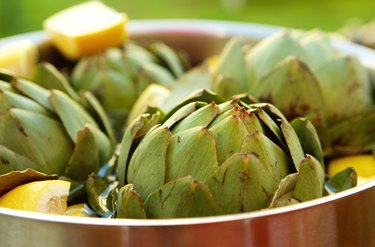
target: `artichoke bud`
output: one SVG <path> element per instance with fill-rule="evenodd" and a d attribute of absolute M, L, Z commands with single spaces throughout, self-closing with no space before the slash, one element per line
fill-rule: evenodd
<path fill-rule="evenodd" d="M 196 93 L 204 97 L 195 97 L 196 102 L 188 99 L 169 113 L 160 124 L 148 129 L 139 141 L 135 142 L 134 133 L 144 126 L 144 121 L 134 121 L 128 128 L 122 142 L 118 166 L 119 177 L 126 180 L 139 195 L 144 202 L 147 218 L 162 218 L 202 216 L 252 211 L 268 207 L 281 181 L 290 174 L 297 172 L 302 173 L 316 184 L 320 184 L 321 175 L 317 169 L 323 170 L 323 166 L 314 158 L 305 155 L 304 147 L 316 142 L 310 140 L 315 135 L 307 135 L 300 140 L 298 135 L 282 114 L 270 104 L 246 104 L 238 100 L 214 102 L 215 95 L 208 96 L 201 93 Z M 306 159 L 313 159 L 314 166 L 311 170 L 303 168 Z M 317 198 L 316 188 L 312 189 L 303 185 L 297 191 L 313 190 Z M 313 147 L 315 154 L 320 155 Z M 302 140 L 308 144 L 301 144 Z M 319 190 L 322 194 L 322 185 Z M 120 185 L 125 182 L 120 180 Z"/>
<path fill-rule="evenodd" d="M 56 89 L 48 90 L 36 84 L 24 79 L 17 78 L 14 82 L 10 83 L 12 90 L 0 90 L 1 111 L 0 126 L 1 134 L 0 141 L 2 158 L 9 161 L 12 165 L 5 167 L 1 167 L 0 174 L 12 171 L 23 170 L 29 168 L 48 174 L 71 175 L 74 180 L 85 180 L 90 173 L 98 171 L 99 167 L 105 164 L 109 159 L 113 150 L 113 145 L 105 131 L 102 131 L 97 123 L 81 105 L 67 94 Z M 90 137 L 88 142 L 81 142 L 80 131 L 87 133 Z M 86 157 L 77 157 L 77 150 L 86 150 Z M 99 158 L 95 160 L 85 158 L 90 156 Z M 68 170 L 76 170 L 74 175 Z"/>

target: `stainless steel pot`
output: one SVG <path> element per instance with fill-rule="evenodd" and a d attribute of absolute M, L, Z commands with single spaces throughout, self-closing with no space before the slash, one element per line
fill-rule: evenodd
<path fill-rule="evenodd" d="M 53 246 L 57 247 L 74 246 L 151 246 L 265 246 L 318 246 L 375 246 L 375 180 L 358 187 L 330 196 L 292 206 L 255 212 L 213 217 L 161 220 L 137 220 L 115 219 L 83 218 L 40 214 L 0 208 L 0 246 L 8 247 L 19 246 Z M 153 20 L 149 21 L 132 21 L 129 25 L 129 31 L 133 39 L 146 41 L 158 39 L 188 51 L 196 62 L 209 55 L 217 53 L 229 37 L 235 35 L 241 35 L 256 41 L 278 30 L 278 27 L 241 23 L 215 21 L 189 20 Z M 369 67 L 375 68 L 375 53 L 368 49 L 339 40 L 334 44 L 345 52 L 357 54 L 362 62 Z M 43 49 L 50 49 L 44 42 L 48 39 L 43 32 L 38 32 L 4 39 L 0 41 L 0 46 L 15 39 L 30 38 L 39 43 L 43 43 Z"/>

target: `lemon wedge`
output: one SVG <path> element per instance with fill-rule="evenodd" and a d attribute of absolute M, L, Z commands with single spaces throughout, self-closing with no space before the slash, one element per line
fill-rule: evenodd
<path fill-rule="evenodd" d="M 105 48 L 121 44 L 127 36 L 125 28 L 125 24 L 127 21 L 127 17 L 125 13 L 120 13 L 98 1 L 89 1 L 71 7 L 55 14 L 44 21 L 44 28 L 51 37 L 52 41 L 61 52 L 64 55 L 69 59 L 75 60 L 83 56 L 95 53 L 105 49 Z"/>
<path fill-rule="evenodd" d="M 70 216 L 85 217 L 90 217 L 90 215 L 86 213 L 85 209 L 84 211 L 85 204 L 83 203 L 79 203 L 81 204 L 75 204 L 68 207 L 67 206 L 66 215 Z"/>
<path fill-rule="evenodd" d="M 329 162 L 328 169 L 328 176 L 331 177 L 343 170 L 349 167 L 353 167 L 357 173 L 358 177 L 358 184 L 362 184 L 370 180 L 375 179 L 375 155 L 353 155 L 355 156 L 350 156 L 338 158 L 333 160 Z"/>
<path fill-rule="evenodd" d="M 28 40 L 20 40 L 11 43 L 0 48 L 0 68 L 4 69 L 17 76 L 28 77 L 33 70 L 37 62 L 38 58 L 38 51 L 37 46 Z"/>
<path fill-rule="evenodd" d="M 39 181 L 33 182 L 18 186 L 5 194 L 0 198 L 0 207 L 36 212 L 52 214 L 65 214 L 67 206 L 67 199 L 70 187 L 70 182 L 66 181 L 58 180 L 47 180 L 43 181 Z"/>

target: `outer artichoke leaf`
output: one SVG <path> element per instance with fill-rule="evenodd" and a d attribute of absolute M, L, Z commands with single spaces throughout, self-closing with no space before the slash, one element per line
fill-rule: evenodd
<path fill-rule="evenodd" d="M 89 205 L 96 213 L 102 217 L 108 218 L 113 215 L 114 205 L 114 200 L 113 198 L 114 192 L 117 187 L 118 183 L 117 181 L 113 181 L 107 177 L 106 178 L 97 176 L 92 176 L 87 179 L 86 185 L 86 191 Z"/>
<path fill-rule="evenodd" d="M 243 43 L 237 38 L 232 38 L 226 45 L 223 50 L 219 58 L 218 65 L 214 72 L 212 89 L 225 97 L 230 97 L 237 94 L 244 93 L 248 91 L 248 85 L 247 70 L 245 60 L 244 47 Z"/>
<path fill-rule="evenodd" d="M 344 170 L 338 173 L 334 176 L 329 179 L 326 184 L 326 188 L 328 188 L 328 191 L 335 193 L 339 192 L 355 187 L 357 184 L 357 174 L 354 168 L 350 167 L 349 167 Z"/>
<path fill-rule="evenodd" d="M 107 114 L 100 103 L 94 95 L 89 91 L 82 91 L 81 94 L 83 98 L 88 104 L 88 111 L 92 113 L 92 114 L 95 118 L 101 129 L 105 130 L 105 132 L 111 141 L 114 146 L 116 143 L 116 139 L 108 117 Z"/>
<path fill-rule="evenodd" d="M 157 123 L 149 125 L 148 123 L 152 121 L 152 117 L 148 114 L 144 114 L 136 118 L 126 129 L 121 142 L 120 146 L 120 150 L 118 162 L 117 167 L 117 172 L 119 179 L 119 184 L 121 187 L 124 186 L 127 172 L 128 160 L 130 156 L 129 154 L 134 142 L 137 137 L 143 136 L 144 135 L 139 135 L 141 131 L 145 133 L 149 131 L 151 127 Z"/>
<path fill-rule="evenodd" d="M 262 78 L 256 88 L 253 89 L 250 93 L 255 97 L 261 101 L 269 102 L 275 105 L 290 119 L 302 116 L 306 116 L 318 124 L 322 124 L 323 118 L 324 116 L 322 110 L 324 107 L 324 97 L 319 83 L 308 67 L 298 57 L 287 57 L 266 76 Z"/>
<path fill-rule="evenodd" d="M 57 114 L 60 118 L 70 137 L 75 143 L 77 139 L 76 133 L 81 129 L 84 128 L 86 123 L 92 124 L 97 127 L 97 125 L 93 118 L 89 115 L 83 107 L 74 101 L 70 98 L 64 93 L 60 91 L 56 90 L 52 90 L 49 99 L 50 102 L 53 106 Z"/>
<path fill-rule="evenodd" d="M 218 105 L 214 102 L 211 103 L 195 111 L 189 115 L 173 126 L 172 131 L 173 134 L 175 134 L 191 128 L 199 126 L 206 127 L 210 124 L 217 115 L 219 110 L 219 109 Z"/>
<path fill-rule="evenodd" d="M 77 141 L 75 146 L 74 151 L 70 159 L 65 171 L 66 176 L 74 180 L 86 180 L 91 173 L 96 173 L 99 169 L 100 162 L 98 146 L 96 145 L 94 137 L 92 131 L 87 127 L 82 129 L 77 132 Z"/>
<path fill-rule="evenodd" d="M 30 98 L 38 103 L 50 111 L 55 113 L 55 111 L 48 99 L 50 95 L 50 91 L 49 91 L 38 85 L 32 82 L 22 79 L 17 79 L 16 81 L 12 83 L 13 87 L 15 88 L 24 95 Z"/>
<path fill-rule="evenodd" d="M 307 56 L 303 48 L 299 43 L 293 36 L 289 30 L 283 30 L 265 39 L 252 48 L 246 57 L 246 61 L 248 67 L 251 88 L 257 85 L 260 79 L 266 75 L 278 64 L 282 61 L 285 57 L 293 55 L 299 57 L 303 60 L 306 60 Z"/>
<path fill-rule="evenodd" d="M 0 68 L 0 80 L 8 83 L 14 82 L 16 79 L 16 77 L 8 73 L 8 71 L 4 69 Z"/>
<path fill-rule="evenodd" d="M 67 94 L 75 100 L 78 101 L 79 97 L 65 77 L 61 74 L 55 66 L 49 63 L 45 62 L 41 63 L 39 63 L 36 67 L 30 79 L 32 81 L 46 89 L 56 89 L 61 91 Z"/>
<path fill-rule="evenodd" d="M 325 173 L 321 165 L 318 160 L 308 154 L 305 159 L 301 161 L 301 164 L 299 165 L 299 169 L 295 186 L 292 197 L 301 202 L 302 202 L 322 197 L 323 193 L 325 178 Z"/>
<path fill-rule="evenodd" d="M 159 42 L 155 42 L 150 45 L 150 49 L 153 53 L 159 57 L 162 62 L 166 64 L 169 69 L 177 79 L 179 77 L 184 73 L 184 68 L 182 63 L 181 62 L 179 57 L 173 49 L 163 43 Z"/>
<path fill-rule="evenodd" d="M 137 73 L 138 81 L 141 81 L 142 84 L 148 85 L 152 83 L 156 83 L 167 87 L 173 84 L 176 80 L 170 71 L 160 65 L 153 63 L 149 63 L 145 62 L 147 63 L 142 63 Z"/>
<path fill-rule="evenodd" d="M 287 145 L 288 147 L 289 153 L 293 161 L 295 167 L 297 171 L 299 170 L 299 166 L 301 161 L 305 159 L 305 155 L 306 155 L 304 151 L 298 136 L 297 134 L 289 122 L 285 121 L 282 120 L 281 123 L 280 127 L 281 129 Z M 323 164 L 321 164 L 322 170 L 323 168 Z"/>
<path fill-rule="evenodd" d="M 372 111 L 362 114 L 357 115 L 331 126 L 327 129 L 317 129 L 323 145 L 324 150 L 324 154 L 330 156 L 346 154 L 355 154 L 362 153 L 366 151 L 370 151 L 375 150 L 374 139 L 375 141 L 375 108 Z"/>
<path fill-rule="evenodd" d="M 324 170 L 324 160 L 322 148 L 320 142 L 319 137 L 313 125 L 309 120 L 302 118 L 297 118 L 290 122 L 290 123 L 297 135 L 299 139 L 305 154 L 309 154 L 316 158 L 321 164 L 322 165 Z"/>
<path fill-rule="evenodd" d="M 108 136 L 99 129 L 96 127 L 90 124 L 86 124 L 85 127 L 86 128 L 91 132 L 94 138 L 95 144 L 96 145 L 98 150 L 99 158 L 100 165 L 107 163 L 112 156 L 114 149 L 114 147 Z"/>
<path fill-rule="evenodd" d="M 323 94 L 326 105 L 327 112 L 330 114 L 327 117 L 330 124 L 339 122 L 339 121 L 355 115 L 367 112 L 371 109 L 373 103 L 371 89 L 371 84 L 369 80 L 369 76 L 366 70 L 355 57 L 350 56 L 340 56 L 332 59 L 323 64 L 316 70 L 316 74 L 321 84 Z"/>
<path fill-rule="evenodd" d="M 306 33 L 300 41 L 300 43 L 303 47 L 308 57 L 307 62 L 310 68 L 314 70 L 326 61 L 335 56 L 339 53 L 338 50 L 333 47 L 330 40 L 327 35 L 326 35 L 321 31 L 317 30 L 313 30 Z"/>
<path fill-rule="evenodd" d="M 162 127 L 170 129 L 174 125 L 197 110 L 207 105 L 207 103 L 203 102 L 196 102 L 198 101 L 194 102 L 188 103 L 187 104 L 180 108 L 176 111 L 171 114 L 171 112 L 166 116 L 165 117 L 167 120 L 163 123 Z"/>
<path fill-rule="evenodd" d="M 102 77 L 101 69 L 98 69 L 97 66 L 100 62 L 101 53 L 96 56 L 90 56 L 81 58 L 76 65 L 75 65 L 71 74 L 71 82 L 73 87 L 76 91 L 85 90 L 89 90 L 93 92 L 97 90 L 101 83 Z"/>
<path fill-rule="evenodd" d="M 215 198 L 216 198 L 226 214 L 252 211 L 267 208 L 278 185 L 277 181 L 270 172 L 259 160 L 255 155 L 236 153 L 229 158 L 214 172 L 212 176 L 207 179 L 206 183 Z"/>
<path fill-rule="evenodd" d="M 108 110 L 111 115 L 117 116 L 122 119 L 128 114 L 128 110 L 132 107 L 136 99 L 137 94 L 136 89 L 134 83 L 130 77 L 126 74 L 122 72 L 111 69 L 106 69 L 108 70 L 103 71 L 101 83 L 100 91 L 97 92 L 99 96 L 98 97 L 102 103 L 103 107 Z"/>
<path fill-rule="evenodd" d="M 18 171 L 24 170 L 29 168 L 34 170 L 37 171 L 48 171 L 48 168 L 44 167 L 42 166 L 44 165 L 38 165 L 28 158 L 17 153 L 7 148 L 6 146 L 0 145 L 0 174 L 4 174 L 9 172 Z"/>
<path fill-rule="evenodd" d="M 61 123 L 39 114 L 12 108 L 7 113 L 0 116 L 0 144 L 4 145 L 12 151 L 28 158 L 40 167 L 39 171 L 49 174 L 63 174 L 69 158 L 73 150 L 73 145 L 66 133 Z"/>
<path fill-rule="evenodd" d="M 298 203 L 298 201 L 292 197 L 293 192 L 297 181 L 297 177 L 298 175 L 296 172 L 285 177 L 281 180 L 275 193 L 270 204 L 269 208 L 273 208 L 283 206 L 294 204 Z"/>
<path fill-rule="evenodd" d="M 156 63 L 158 60 L 156 56 L 145 48 L 132 42 L 127 42 L 124 47 L 125 51 L 125 55 L 126 59 L 130 60 L 137 67 L 141 66 L 139 65 L 146 62 L 151 63 Z"/>
<path fill-rule="evenodd" d="M 134 190 L 134 186 L 132 184 L 128 184 L 119 189 L 117 203 L 116 218 L 125 218 L 142 219 L 146 219 L 146 214 L 144 208 L 144 204 L 142 200 L 140 195 Z"/>
<path fill-rule="evenodd" d="M 175 108 L 177 105 L 181 106 L 180 102 L 184 101 L 185 99 L 198 90 L 205 89 L 209 89 L 211 81 L 211 76 L 208 70 L 207 62 L 203 64 L 190 70 L 185 73 L 175 81 L 173 85 L 169 96 L 167 97 L 162 106 L 163 111 L 168 112 Z"/>
<path fill-rule="evenodd" d="M 170 182 L 162 186 L 152 193 L 145 201 L 145 210 L 148 218 L 174 218 L 193 217 L 208 216 L 221 215 L 224 213 L 222 209 L 218 204 L 216 200 L 212 195 L 208 187 L 204 184 L 190 177 L 184 177 Z"/>
<path fill-rule="evenodd" d="M 11 92 L 15 93 L 16 91 L 17 90 L 13 89 L 10 83 L 2 80 L 0 78 L 0 90 L 5 91 Z M 0 75 L 1 77 L 1 73 L 0 71 Z"/>
<path fill-rule="evenodd" d="M 12 189 L 18 186 L 35 181 L 48 180 L 57 179 L 57 175 L 47 175 L 43 173 L 34 170 L 30 168 L 20 171 L 13 171 L 5 174 L 1 174 L 0 177 L 0 196 L 1 196 Z"/>
<path fill-rule="evenodd" d="M 287 119 L 281 111 L 273 105 L 268 103 L 255 103 L 250 106 L 252 107 L 259 107 L 263 109 L 274 121 L 279 121 L 277 120 L 281 119 L 286 121 Z"/>
<path fill-rule="evenodd" d="M 11 108 L 17 108 L 33 112 L 44 115 L 48 117 L 52 117 L 52 114 L 40 105 L 34 101 L 28 98 L 10 91 L 1 90 L 0 88 L 0 112 L 5 112 L 9 110 Z"/>
<path fill-rule="evenodd" d="M 285 152 L 271 140 L 266 136 L 260 132 L 256 131 L 244 138 L 240 153 L 254 154 L 259 160 L 269 171 L 278 182 L 283 178 L 289 174 L 293 165 L 291 160 Z"/>
<path fill-rule="evenodd" d="M 133 154 L 129 163 L 127 175 L 127 181 L 132 184 L 144 200 L 152 191 L 153 191 L 165 183 L 167 151 L 172 135 L 169 130 L 159 127 L 150 132 L 142 140 Z"/>
<path fill-rule="evenodd" d="M 233 115 L 224 119 L 211 128 L 210 127 L 210 131 L 213 135 L 215 139 L 216 146 L 217 152 L 217 159 L 219 164 L 221 164 L 230 156 L 234 153 L 239 152 L 244 139 L 249 134 L 246 127 L 240 117 Z"/>
<path fill-rule="evenodd" d="M 167 159 L 165 171 L 165 182 L 167 182 L 190 175 L 199 180 L 203 181 L 215 171 L 219 165 L 217 160 L 218 154 L 217 144 L 213 135 L 207 128 L 199 127 L 195 127 L 179 133 L 173 136 L 169 144 L 167 155 Z"/>

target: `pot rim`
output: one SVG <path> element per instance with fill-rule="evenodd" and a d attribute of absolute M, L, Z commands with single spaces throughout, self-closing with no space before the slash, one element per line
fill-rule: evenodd
<path fill-rule="evenodd" d="M 208 224 L 233 221 L 250 220 L 267 217 L 271 217 L 276 214 L 287 214 L 293 211 L 300 211 L 309 208 L 331 204 L 375 187 L 375 179 L 357 187 L 332 195 L 293 205 L 277 208 L 244 213 L 233 214 L 218 216 L 187 218 L 159 219 L 117 219 L 95 218 L 89 218 L 73 216 L 55 215 L 0 208 L 0 215 L 5 215 L 9 216 L 41 221 L 60 223 L 88 225 L 113 226 L 138 226 L 142 227 L 153 226 L 177 226 L 203 224 Z M 149 19 L 147 20 L 135 20 L 129 21 L 127 28 L 129 33 L 133 35 L 148 33 L 162 33 L 177 32 L 203 34 L 220 37 L 239 36 L 250 37 L 256 39 L 261 39 L 286 27 L 275 26 L 260 24 L 230 21 L 210 20 L 184 19 Z M 371 68 L 375 68 L 375 51 L 339 38 L 334 38 L 334 46 L 346 53 L 356 54 L 364 65 Z M 16 35 L 0 39 L 0 47 L 16 40 L 25 39 L 31 40 L 32 42 L 39 43 L 48 39 L 47 34 L 43 31 L 35 31 Z"/>

